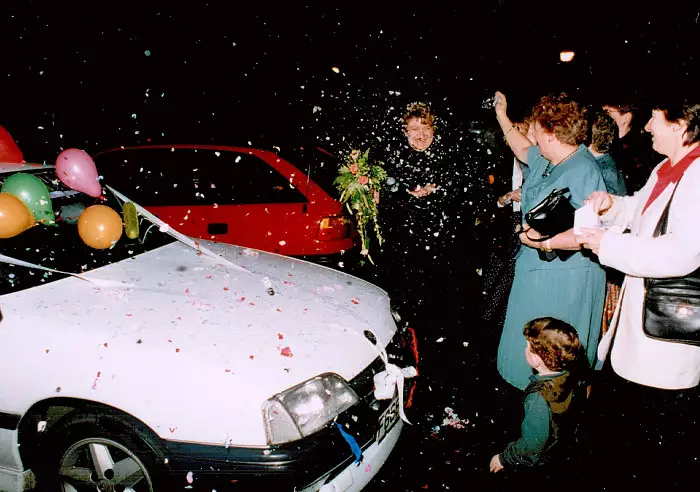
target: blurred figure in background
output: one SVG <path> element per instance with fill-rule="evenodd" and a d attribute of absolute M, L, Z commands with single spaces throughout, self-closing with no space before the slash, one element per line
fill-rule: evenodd
<path fill-rule="evenodd" d="M 618 169 L 616 164 L 609 152 L 618 138 L 618 129 L 613 119 L 608 113 L 602 110 L 592 111 L 589 119 L 590 133 L 588 149 L 594 157 L 599 167 L 608 192 L 613 195 L 622 196 L 627 196 L 627 189 L 623 173 Z M 618 300 L 624 275 L 617 270 L 606 268 L 606 277 L 607 281 L 606 296 L 601 328 L 602 334 L 606 333 L 613 317 Z"/>
<path fill-rule="evenodd" d="M 501 196 L 497 202 L 497 207 L 506 209 L 499 214 L 509 214 L 508 219 L 503 227 L 509 228 L 503 234 L 499 234 L 497 239 L 499 243 L 490 254 L 489 261 L 484 273 L 484 301 L 481 312 L 481 319 L 499 327 L 503 325 L 508 298 L 513 280 L 516 256 L 521 244 L 519 237 L 522 227 L 521 196 L 521 187 L 529 172 L 528 166 L 513 155 L 513 166 L 511 182 L 511 191 Z M 524 121 L 513 123 L 515 129 L 523 135 L 527 136 L 532 145 L 537 145 L 532 135 L 531 120 L 527 117 Z"/>
<path fill-rule="evenodd" d="M 606 104 L 602 107 L 611 117 L 617 125 L 619 139 L 611 146 L 610 153 L 618 168 L 622 172 L 626 182 L 628 194 L 633 194 L 642 188 L 652 170 L 663 158 L 653 150 L 650 138 L 643 128 L 644 121 L 637 121 L 634 116 L 638 111 L 637 106 L 630 104 Z"/>
<path fill-rule="evenodd" d="M 614 195 L 623 196 L 627 195 L 627 188 L 623 173 L 619 170 L 613 157 L 610 153 L 617 139 L 618 129 L 613 119 L 606 111 L 591 111 L 589 121 L 590 133 L 588 149 L 594 157 L 601 171 L 608 192 Z"/>

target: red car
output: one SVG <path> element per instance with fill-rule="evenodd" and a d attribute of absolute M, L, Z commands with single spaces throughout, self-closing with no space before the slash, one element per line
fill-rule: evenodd
<path fill-rule="evenodd" d="M 150 145 L 115 149 L 99 153 L 94 159 L 105 184 L 111 185 L 181 232 L 193 237 L 224 242 L 291 256 L 308 257 L 322 262 L 354 247 L 356 234 L 340 202 L 333 197 L 332 177 L 337 173 L 337 159 L 330 154 L 317 147 L 290 149 L 295 158 L 304 160 L 306 173 L 275 152 L 252 148 L 205 145 Z M 317 176 L 324 179 L 325 190 L 316 182 Z"/>

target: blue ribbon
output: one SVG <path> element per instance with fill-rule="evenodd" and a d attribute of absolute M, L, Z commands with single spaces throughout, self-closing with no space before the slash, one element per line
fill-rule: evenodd
<path fill-rule="evenodd" d="M 362 458 L 362 451 L 355 438 L 350 434 L 346 432 L 340 424 L 336 422 L 335 424 L 346 441 L 349 444 L 352 451 L 355 456 L 355 463 L 359 463 Z"/>

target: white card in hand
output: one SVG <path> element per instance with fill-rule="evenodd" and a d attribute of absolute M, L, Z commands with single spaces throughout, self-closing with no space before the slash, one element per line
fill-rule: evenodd
<path fill-rule="evenodd" d="M 577 235 L 581 234 L 581 228 L 601 228 L 600 218 L 596 212 L 595 212 L 592 204 L 587 204 L 574 211 L 574 234 Z"/>

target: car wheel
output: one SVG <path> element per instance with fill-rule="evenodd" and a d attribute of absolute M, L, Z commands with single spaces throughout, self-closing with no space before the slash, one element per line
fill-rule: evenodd
<path fill-rule="evenodd" d="M 110 414 L 100 409 L 89 413 L 82 412 L 65 418 L 50 430 L 48 441 L 41 446 L 40 452 L 42 464 L 36 471 L 39 488 L 43 490 L 70 492 L 94 491 L 111 492 L 152 492 L 160 489 L 164 469 L 157 464 L 164 462 L 158 458 L 153 438 L 140 428 L 144 425 L 124 417 Z"/>

